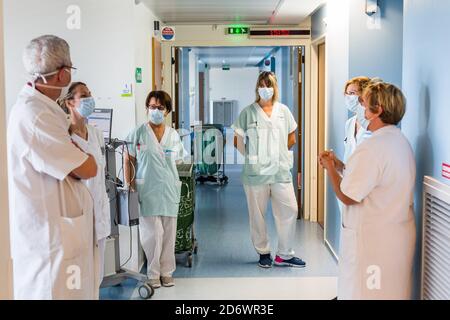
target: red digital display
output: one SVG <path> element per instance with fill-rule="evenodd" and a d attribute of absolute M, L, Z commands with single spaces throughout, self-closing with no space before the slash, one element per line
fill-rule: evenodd
<path fill-rule="evenodd" d="M 273 36 L 289 36 L 290 34 L 289 30 L 270 30 L 270 35 Z"/>
<path fill-rule="evenodd" d="M 251 30 L 250 32 L 250 36 L 261 36 L 265 37 L 270 36 L 274 37 L 293 36 L 309 36 L 310 34 L 310 30 L 298 29 L 269 29 L 267 30 Z"/>

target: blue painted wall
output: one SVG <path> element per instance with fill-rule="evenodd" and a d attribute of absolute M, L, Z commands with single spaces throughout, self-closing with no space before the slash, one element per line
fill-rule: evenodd
<path fill-rule="evenodd" d="M 408 101 L 407 112 L 402 124 L 402 129 L 411 143 L 416 155 L 417 171 L 416 195 L 415 208 L 417 220 L 418 234 L 416 265 L 416 297 L 419 297 L 421 232 L 422 223 L 422 182 L 425 175 L 432 176 L 450 185 L 450 181 L 441 177 L 441 168 L 442 162 L 450 163 L 450 127 L 447 122 L 450 117 L 450 72 L 450 61 L 447 56 L 450 51 L 450 44 L 448 32 L 450 28 L 450 1 L 434 0 L 405 0 L 404 7 L 404 44 L 403 67 L 403 89 Z"/>
<path fill-rule="evenodd" d="M 345 107 L 343 92 L 345 83 L 349 78 L 362 75 L 382 77 L 385 81 L 392 82 L 400 86 L 402 82 L 403 12 L 403 0 L 379 0 L 380 8 L 380 27 L 376 29 L 369 28 L 367 23 L 368 17 L 365 13 L 365 0 L 345 0 L 337 2 L 329 2 L 327 6 L 320 9 L 312 17 L 312 38 L 319 37 L 326 31 L 327 61 L 327 149 L 333 149 L 342 159 L 344 151 L 344 128 L 345 122 L 348 118 L 348 113 Z M 327 218 L 326 238 L 337 254 L 339 250 L 340 212 L 337 200 L 330 184 L 327 184 L 327 197 L 326 202 Z M 323 21 L 325 16 L 328 24 L 326 30 Z"/>
<path fill-rule="evenodd" d="M 365 13 L 365 0 L 350 0 L 350 36 L 349 59 L 349 74 L 350 78 L 362 75 L 372 77 L 379 77 L 386 81 L 394 84 L 400 87 L 402 83 L 402 56 L 403 52 L 402 48 L 403 36 L 403 0 L 378 0 L 381 15 L 379 29 L 371 29 L 368 26 L 368 17 Z"/>
<path fill-rule="evenodd" d="M 327 7 L 328 6 L 324 5 L 321 7 L 312 15 L 311 20 L 311 36 L 313 41 L 317 39 L 326 33 L 326 28 L 325 24 L 323 20 L 327 15 Z"/>
<path fill-rule="evenodd" d="M 407 98 L 407 111 L 402 124 L 402 130 L 410 142 L 414 150 L 417 164 L 417 179 L 415 193 L 415 207 L 417 227 L 417 245 L 416 249 L 414 297 L 419 299 L 420 287 L 420 258 L 422 218 L 422 182 L 425 175 L 432 176 L 445 183 L 450 185 L 450 181 L 441 177 L 442 162 L 450 163 L 450 150 L 449 145 L 450 127 L 447 122 L 450 117 L 450 109 L 448 105 L 450 100 L 450 59 L 446 56 L 450 49 L 448 34 L 450 27 L 450 2 L 439 0 L 379 0 L 381 11 L 381 29 L 371 29 L 367 27 L 367 17 L 364 13 L 364 0 L 349 0 L 349 25 L 348 62 L 345 58 L 345 48 L 339 53 L 329 50 L 327 60 L 334 63 L 328 65 L 329 72 L 336 73 L 334 62 L 338 54 L 343 64 L 348 63 L 348 78 L 363 75 L 380 77 L 401 87 Z M 336 92 L 337 87 L 345 85 L 339 80 L 346 73 L 339 69 L 339 77 L 329 74 L 328 89 L 328 147 L 342 152 L 339 139 L 343 134 L 343 104 Z M 332 193 L 327 199 L 328 221 L 328 231 L 326 236 L 337 253 L 340 221 L 336 201 Z M 312 37 L 319 37 L 324 31 L 322 23 L 327 7 L 316 12 L 312 19 Z M 327 43 L 335 43 L 336 40 L 345 39 L 346 35 L 327 30 Z M 336 17 L 330 18 L 336 10 L 328 8 L 329 30 L 333 24 Z M 342 121 L 342 126 L 335 124 Z M 331 192 L 330 185 L 327 190 Z"/>

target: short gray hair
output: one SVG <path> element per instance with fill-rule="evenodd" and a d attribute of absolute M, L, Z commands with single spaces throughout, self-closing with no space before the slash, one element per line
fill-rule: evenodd
<path fill-rule="evenodd" d="M 65 40 L 53 35 L 45 35 L 32 40 L 29 44 L 28 44 L 23 53 L 23 60 L 24 66 L 27 72 L 32 75 L 35 74 L 41 74 L 41 75 L 53 72 L 64 66 L 71 66 L 70 48 L 68 44 Z"/>

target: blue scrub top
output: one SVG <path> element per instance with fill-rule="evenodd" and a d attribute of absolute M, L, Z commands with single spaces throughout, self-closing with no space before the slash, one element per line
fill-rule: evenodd
<path fill-rule="evenodd" d="M 181 191 L 181 183 L 176 166 L 176 162 L 182 160 L 186 154 L 179 135 L 173 128 L 166 126 L 164 134 L 160 143 L 148 123 L 147 123 L 140 126 L 131 132 L 127 138 L 127 141 L 132 143 L 129 146 L 129 154 L 136 159 L 136 185 L 139 196 L 140 208 L 140 212 L 142 216 L 160 216 L 177 217 L 179 207 Z"/>

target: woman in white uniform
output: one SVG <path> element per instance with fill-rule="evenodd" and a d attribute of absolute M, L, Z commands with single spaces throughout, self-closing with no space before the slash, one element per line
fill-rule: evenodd
<path fill-rule="evenodd" d="M 359 102 L 359 98 L 365 88 L 369 84 L 370 80 L 368 77 L 357 77 L 350 80 L 346 83 L 344 91 L 345 93 L 345 101 L 347 110 L 355 115 L 348 119 L 345 125 L 345 138 L 344 142 L 345 150 L 343 163 L 346 163 L 351 155 L 359 144 L 361 144 L 366 138 L 370 136 L 370 132 L 367 129 L 368 122 L 364 117 L 364 109 Z"/>
<path fill-rule="evenodd" d="M 104 156 L 105 150 L 105 144 L 103 134 L 99 129 L 87 124 L 87 118 L 94 112 L 95 106 L 95 101 L 87 85 L 81 82 L 76 82 L 71 85 L 67 94 L 64 98 L 58 101 L 61 107 L 70 115 L 71 125 L 69 130 L 73 141 L 84 151 L 94 155 L 98 168 L 97 176 L 84 182 L 94 200 L 95 235 L 98 247 L 98 258 L 96 262 L 98 270 L 97 277 L 97 287 L 99 288 L 104 276 L 104 261 L 106 238 L 110 235 L 111 227 L 110 206 L 108 196 L 106 191 L 105 174 L 106 161 Z"/>
<path fill-rule="evenodd" d="M 298 207 L 293 186 L 291 170 L 293 166 L 293 151 L 289 151 L 296 142 L 296 134 L 297 124 L 288 107 L 278 102 L 278 87 L 275 75 L 270 72 L 262 72 L 258 78 L 256 86 L 256 101 L 242 111 L 232 127 L 235 131 L 235 146 L 245 157 L 245 163 L 242 176 L 248 206 L 252 241 L 259 256 L 259 266 L 263 268 L 270 268 L 273 263 L 265 218 L 268 201 L 272 201 L 273 214 L 278 235 L 278 248 L 275 259 L 275 266 L 305 267 L 305 262 L 295 256 L 293 247 L 298 211 Z"/>
<path fill-rule="evenodd" d="M 405 99 L 401 91 L 393 85 L 384 83 L 376 83 L 367 86 L 360 101 L 365 109 L 365 116 L 369 123 L 368 128 L 372 133 L 372 137 L 358 146 L 346 165 L 342 179 L 336 164 L 335 155 L 331 152 L 325 152 L 320 155 L 320 162 L 327 172 L 337 197 L 345 204 L 340 237 L 338 299 L 411 299 L 412 271 L 416 232 L 413 208 L 413 194 L 415 182 L 416 169 L 413 151 L 408 141 L 396 125 L 402 120 L 406 109 Z"/>
<path fill-rule="evenodd" d="M 147 258 L 147 272 L 150 285 L 154 288 L 158 288 L 162 285 L 166 287 L 174 286 L 172 275 L 176 268 L 175 251 L 175 245 L 179 205 L 181 193 L 181 183 L 176 166 L 186 154 L 179 135 L 174 129 L 164 124 L 165 117 L 169 115 L 172 110 L 172 104 L 170 96 L 162 91 L 152 91 L 146 99 L 146 107 L 149 121 L 133 130 L 127 138 L 130 145 L 125 160 L 125 172 L 126 182 L 133 191 L 137 190 L 139 197 L 141 217 L 139 227 L 141 244 Z"/>

